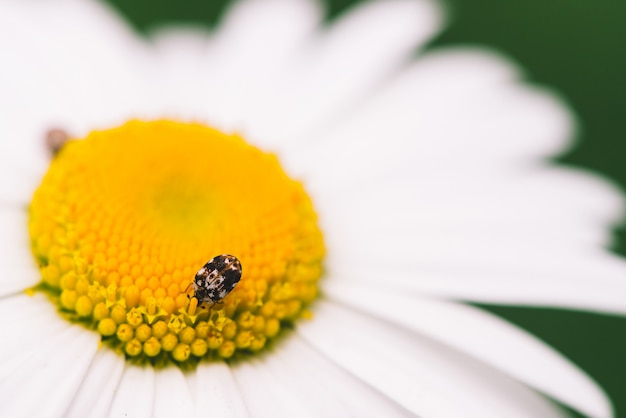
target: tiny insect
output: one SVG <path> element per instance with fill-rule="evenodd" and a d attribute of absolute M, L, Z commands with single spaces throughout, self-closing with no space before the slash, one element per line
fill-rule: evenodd
<path fill-rule="evenodd" d="M 56 156 L 61 150 L 70 138 L 69 134 L 64 130 L 55 128 L 47 131 L 45 137 L 45 144 L 48 151 L 52 157 Z"/>
<path fill-rule="evenodd" d="M 194 281 L 192 283 L 195 298 L 201 303 L 205 302 L 214 304 L 219 302 L 233 290 L 241 278 L 242 272 L 242 267 L 240 262 L 235 256 L 227 254 L 223 254 L 214 257 L 210 260 L 196 273 Z"/>

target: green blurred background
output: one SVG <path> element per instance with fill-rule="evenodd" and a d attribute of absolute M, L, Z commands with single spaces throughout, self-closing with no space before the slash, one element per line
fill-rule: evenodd
<path fill-rule="evenodd" d="M 533 82 L 553 87 L 569 101 L 579 116 L 581 129 L 576 148 L 558 160 L 562 163 L 585 167 L 605 175 L 626 189 L 626 83 L 626 0 L 447 0 L 450 17 L 449 25 L 431 46 L 469 44 L 491 46 L 509 55 L 525 69 L 528 79 Z M 533 309 L 517 307 L 499 307 L 480 305 L 532 332 L 556 348 L 584 369 L 604 387 L 614 401 L 617 417 L 626 417 L 626 318 L 553 309 Z M 107 0 L 118 8 L 141 31 L 162 23 L 179 22 L 214 26 L 230 0 L 132 0 Z M 329 19 L 333 19 L 361 0 L 326 0 Z M 622 229 L 616 231 L 615 251 L 625 255 L 626 232 Z"/>

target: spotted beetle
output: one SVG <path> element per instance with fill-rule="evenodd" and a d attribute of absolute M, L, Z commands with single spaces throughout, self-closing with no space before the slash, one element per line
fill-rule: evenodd
<path fill-rule="evenodd" d="M 192 284 L 194 292 L 194 297 L 201 303 L 205 302 L 214 304 L 218 303 L 232 291 L 240 280 L 242 273 L 242 267 L 240 262 L 235 256 L 227 254 L 223 254 L 214 257 L 205 264 L 196 274 Z"/>

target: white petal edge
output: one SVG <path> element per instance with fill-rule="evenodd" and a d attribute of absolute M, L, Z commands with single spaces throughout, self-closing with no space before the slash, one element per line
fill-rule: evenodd
<path fill-rule="evenodd" d="M 18 2 L 39 32 L 37 45 L 30 45 L 48 59 L 45 66 L 48 71 L 42 72 L 47 78 L 50 72 L 57 75 L 66 89 L 64 96 L 73 97 L 77 106 L 77 115 L 64 121 L 75 135 L 84 136 L 88 131 L 114 126 L 132 117 L 138 101 L 142 96 L 143 89 L 141 71 L 144 65 L 149 65 L 149 55 L 144 43 L 112 8 L 100 1 L 59 0 L 47 2 Z M 41 101 L 42 97 L 31 97 L 36 104 Z M 51 108 L 55 107 L 53 102 L 45 104 Z M 123 94 L 124 100 L 119 100 Z"/>
<path fill-rule="evenodd" d="M 83 381 L 80 386 L 73 401 L 65 415 L 69 418 L 105 418 L 108 416 L 112 401 L 123 373 L 125 360 L 118 354 L 107 348 L 102 348 L 96 354 Z"/>
<path fill-rule="evenodd" d="M 27 129 L 32 132 L 26 135 L 31 135 L 40 137 L 42 142 L 42 146 L 40 150 L 29 148 L 29 152 L 25 153 L 27 157 L 15 159 L 15 153 L 5 144 L 0 144 L 0 205 L 25 212 L 34 192 L 41 181 L 42 176 L 45 172 L 47 160 L 47 156 L 43 156 L 43 132 L 37 132 L 33 133 L 31 129 Z M 20 135 L 10 135 L 11 139 L 15 139 L 18 144 Z M 6 129 L 1 132 L 6 135 Z"/>
<path fill-rule="evenodd" d="M 29 361 L 0 383 L 0 388 L 3 414 L 12 416 L 62 417 L 73 399 L 82 381 L 97 350 L 98 344 L 98 336 L 78 326 L 72 326 L 68 331 L 63 333 L 61 338 L 39 343 L 39 350 L 31 357 Z"/>
<path fill-rule="evenodd" d="M 2 231 L 2 240 L 0 240 L 0 264 L 4 270 L 0 276 L 0 297 L 26 289 L 38 283 L 42 279 L 35 264 L 34 258 L 30 250 L 30 241 L 28 233 L 28 227 L 27 210 L 24 208 L 0 207 L 0 231 Z M 17 183 L 20 183 L 15 178 L 12 179 Z"/>
<path fill-rule="evenodd" d="M 385 263 L 388 268 L 385 275 L 375 274 L 381 265 L 370 261 L 375 259 L 384 260 L 387 254 L 373 254 L 369 257 L 363 254 L 359 260 L 346 258 L 329 263 L 329 274 L 334 279 L 358 284 L 368 282 L 374 285 L 392 286 L 418 295 L 490 303 L 535 306 L 549 306 L 578 309 L 617 314 L 626 314 L 626 302 L 623 297 L 626 292 L 626 263 L 623 259 L 600 250 L 588 250 L 575 252 L 542 254 L 540 248 L 536 251 L 525 250 L 524 256 L 520 257 L 519 249 L 512 245 L 475 243 L 476 248 L 472 248 L 474 261 L 464 260 L 460 252 L 447 254 L 448 266 L 442 258 L 435 263 L 412 261 L 409 254 L 395 254 L 397 263 Z"/>
<path fill-rule="evenodd" d="M 246 407 L 246 403 L 242 397 L 238 386 L 232 374 L 231 369 L 226 363 L 212 363 L 210 364 L 201 364 L 197 367 L 194 385 L 189 384 L 195 392 L 195 403 L 196 407 L 195 416 L 198 418 L 207 416 L 209 414 L 219 417 L 230 418 L 246 418 L 250 416 L 249 412 Z"/>
<path fill-rule="evenodd" d="M 156 383 L 153 416 L 157 418 L 168 418 L 177 416 L 184 417 L 192 417 L 194 414 L 194 405 L 191 393 L 185 377 L 180 369 L 176 367 L 168 367 L 155 372 Z"/>
<path fill-rule="evenodd" d="M 451 165 L 476 169 L 484 167 L 506 167 L 513 163 L 527 162 L 560 152 L 570 143 L 575 127 L 575 121 L 565 103 L 551 91 L 526 84 L 516 79 L 518 72 L 503 56 L 487 49 L 473 48 L 446 48 L 427 52 L 409 65 L 346 115 L 327 131 L 315 133 L 315 140 L 306 145 L 291 143 L 297 161 L 293 165 L 302 172 L 310 171 L 315 162 L 329 160 L 331 174 L 341 170 L 342 166 L 337 164 L 346 151 L 357 156 L 358 172 L 375 171 L 370 177 L 378 177 L 387 170 L 398 165 L 418 170 L 422 168 L 436 172 Z M 359 178 L 346 171 L 341 187 L 349 185 Z M 384 137 L 384 145 L 379 141 Z"/>
<path fill-rule="evenodd" d="M 425 299 L 386 289 L 361 287 L 328 281 L 324 287 L 324 292 L 333 300 L 392 322 L 408 329 L 425 335 L 472 356 L 580 411 L 592 417 L 602 418 L 611 417 L 611 406 L 601 389 L 577 367 L 551 348 L 519 328 L 494 316 L 472 307 L 456 303 Z"/>
<path fill-rule="evenodd" d="M 286 389 L 278 390 L 287 396 L 299 399 L 299 403 L 306 409 L 313 409 L 318 416 L 364 416 L 387 417 L 402 417 L 413 416 L 413 414 L 365 383 L 336 365 L 333 361 L 314 349 L 297 335 L 288 335 L 277 347 L 256 365 L 261 374 L 268 374 Z M 266 393 L 265 386 L 257 388 Z"/>
<path fill-rule="evenodd" d="M 13 84 L 17 92 L 7 92 L 5 87 L 0 84 L 0 88 L 3 92 L 4 99 L 0 98 L 0 112 L 5 115 L 6 120 L 0 126 L 0 134 L 3 139 L 0 143 L 0 202 L 4 207 L 16 209 L 26 213 L 28 205 L 36 188 L 40 182 L 49 162 L 49 156 L 45 149 L 44 143 L 46 130 L 56 127 L 57 108 L 46 113 L 38 107 L 40 103 L 16 103 L 16 97 L 23 89 L 16 77 L 23 77 L 31 83 L 30 87 L 39 90 L 40 84 L 30 73 L 36 68 L 42 64 L 35 59 L 30 62 L 19 65 L 21 56 L 17 56 L 11 59 L 11 66 L 20 67 L 14 71 L 20 75 L 6 74 L 6 70 L 0 70 L 0 78 L 15 80 Z M 0 17 L 0 27 L 2 26 L 2 18 Z M 0 16 L 3 13 L 0 6 Z M 0 51 L 2 46 L 0 42 Z"/>
<path fill-rule="evenodd" d="M 418 232 L 426 228 L 444 229 L 452 224 L 454 231 L 464 227 L 481 228 L 499 227 L 501 236 L 506 237 L 510 231 L 533 229 L 533 236 L 540 241 L 553 233 L 570 237 L 580 232 L 600 235 L 608 233 L 607 227 L 620 221 L 624 207 L 624 200 L 618 187 L 603 179 L 584 170 L 552 166 L 530 166 L 522 168 L 508 168 L 485 170 L 464 168 L 446 169 L 408 173 L 397 172 L 395 181 L 388 177 L 364 180 L 365 185 L 344 190 L 327 187 L 314 191 L 319 192 L 319 199 L 315 200 L 321 209 L 332 211 L 332 218 L 324 221 L 337 223 L 329 226 L 331 232 L 337 224 L 345 224 L 366 234 L 375 228 L 383 226 L 404 230 L 415 227 Z M 342 202 L 340 206 L 332 204 L 340 197 Z"/>
<path fill-rule="evenodd" d="M 299 416 L 303 414 L 308 417 L 307 411 L 301 408 L 300 400 L 280 393 L 281 387 L 277 385 L 275 381 L 270 380 L 268 385 L 268 378 L 259 369 L 259 360 L 252 360 L 237 366 L 232 371 L 235 379 L 251 416 L 256 417 L 270 418 L 275 416 L 282 417 Z"/>
<path fill-rule="evenodd" d="M 270 104 L 254 109 L 255 118 L 244 131 L 250 138 L 263 138 L 275 144 L 283 144 L 312 136 L 325 126 L 334 122 L 337 117 L 368 94 L 407 60 L 412 50 L 422 45 L 439 29 L 442 17 L 436 3 L 429 1 L 388 0 L 384 1 L 371 1 L 357 7 L 323 30 L 306 45 L 302 46 L 300 55 L 295 59 L 290 70 L 284 73 L 274 89 L 274 97 L 266 97 Z"/>
<path fill-rule="evenodd" d="M 560 412 L 548 401 L 520 383 L 488 366 L 435 341 L 380 320 L 328 301 L 318 301 L 315 307 L 315 320 L 300 324 L 296 331 L 311 345 L 343 368 L 419 416 L 447 418 L 458 417 L 554 417 L 561 416 Z"/>
<path fill-rule="evenodd" d="M 153 410 L 155 391 L 155 370 L 149 366 L 143 367 L 126 364 L 123 374 L 114 396 L 109 416 L 114 417 L 131 417 L 136 418 L 141 417 L 150 418 L 153 414 Z"/>
<path fill-rule="evenodd" d="M 56 340 L 65 338 L 65 334 L 73 332 L 70 324 L 60 318 L 54 306 L 43 295 L 39 294 L 32 296 L 22 294 L 0 299 L 0 315 L 6 318 L 14 318 L 18 315 L 19 320 L 5 321 L 2 327 L 2 332 L 6 335 L 11 335 L 11 338 L 7 338 L 0 347 L 0 356 L 7 361 L 0 362 L 0 380 L 4 379 L 17 369 L 28 363 L 41 352 L 41 341 L 46 341 L 47 346 L 54 345 Z"/>
<path fill-rule="evenodd" d="M 292 63 L 294 54 L 305 40 L 312 36 L 314 29 L 320 24 L 322 17 L 319 2 L 311 0 L 248 0 L 235 2 L 228 10 L 217 31 L 212 38 L 205 59 L 203 72 L 191 81 L 191 86 L 196 88 L 200 85 L 205 89 L 207 98 L 198 116 L 226 131 L 240 130 L 248 126 L 259 108 L 271 107 L 276 95 L 275 85 L 281 81 L 281 74 Z"/>

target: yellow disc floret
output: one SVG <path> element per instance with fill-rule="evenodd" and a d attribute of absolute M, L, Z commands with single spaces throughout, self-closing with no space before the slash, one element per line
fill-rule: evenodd
<path fill-rule="evenodd" d="M 306 306 L 318 295 L 318 281 L 322 273 L 323 242 L 311 201 L 300 183 L 289 178 L 281 168 L 275 156 L 263 152 L 234 135 L 227 135 L 202 125 L 164 121 L 146 122 L 132 121 L 119 128 L 91 133 L 86 139 L 68 141 L 53 160 L 31 203 L 29 227 L 33 252 L 40 266 L 43 283 L 38 287 L 48 292 L 66 317 L 97 331 L 105 342 L 127 357 L 160 365 L 173 361 L 181 365 L 195 364 L 201 358 L 228 358 L 262 349 L 287 325 L 306 313 Z M 190 286 L 197 271 L 212 257 L 226 253 L 236 255 L 243 267 L 243 275 L 235 289 L 217 304 L 198 303 Z"/>

